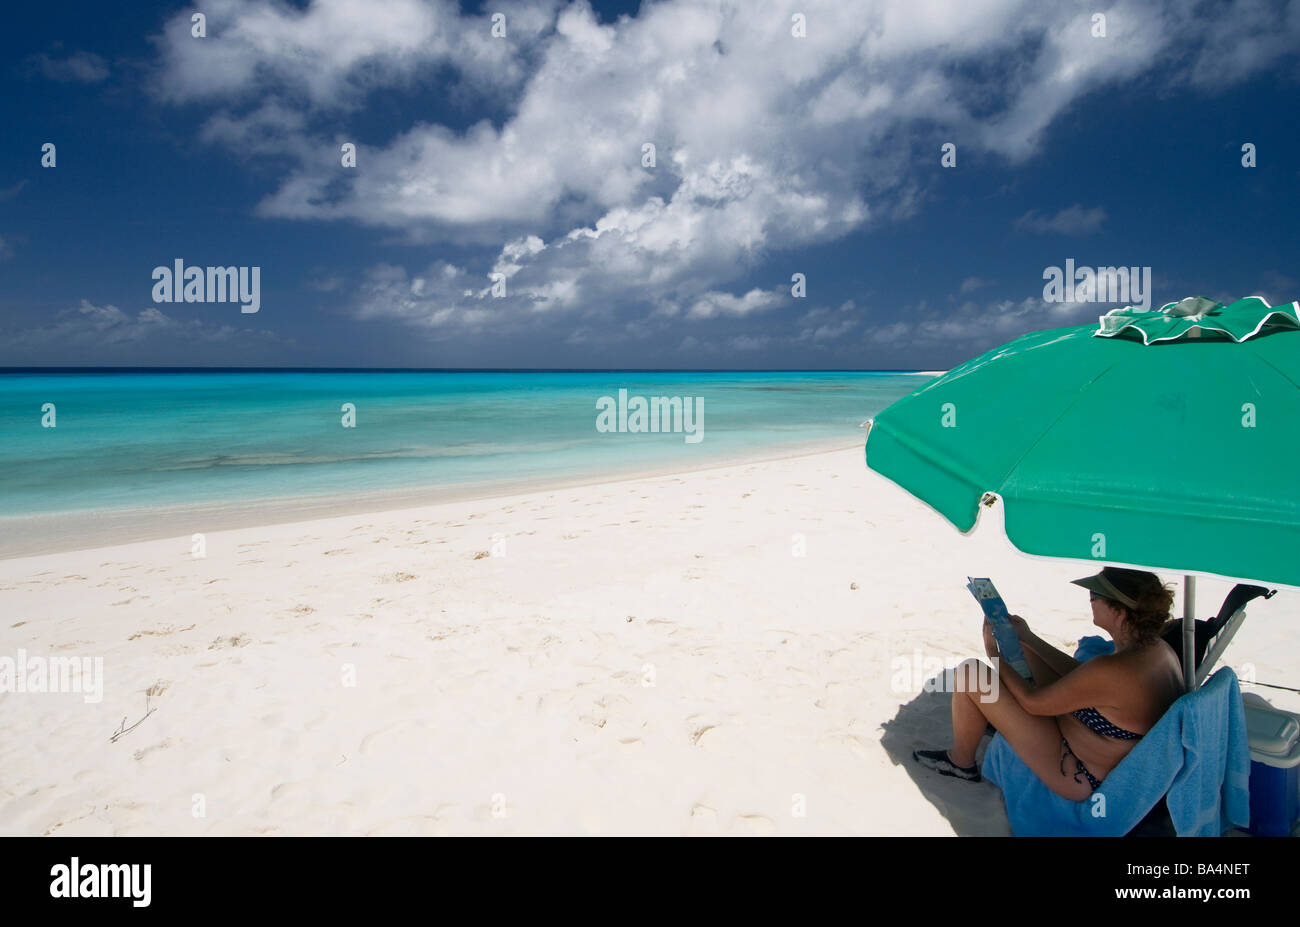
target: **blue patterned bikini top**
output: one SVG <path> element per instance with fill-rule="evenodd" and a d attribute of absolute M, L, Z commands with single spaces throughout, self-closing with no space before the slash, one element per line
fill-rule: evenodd
<path fill-rule="evenodd" d="M 1125 740 L 1133 740 L 1140 739 L 1143 735 L 1125 730 L 1114 725 L 1106 719 L 1094 707 L 1081 709 L 1072 712 L 1073 716 L 1094 732 L 1104 736 Z"/>

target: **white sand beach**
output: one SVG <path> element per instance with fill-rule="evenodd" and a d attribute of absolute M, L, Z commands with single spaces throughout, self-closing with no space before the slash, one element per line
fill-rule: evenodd
<path fill-rule="evenodd" d="M 0 693 L 0 833 L 29 835 L 262 834 L 1008 834 L 997 787 L 948 780 L 914 766 L 910 750 L 949 742 L 948 696 L 919 690 L 932 663 L 981 655 L 979 610 L 964 587 L 967 575 L 988 575 L 1040 635 L 1068 647 L 1092 630 L 1086 593 L 1068 581 L 1094 571 L 1081 564 L 1023 557 L 1005 543 L 996 507 L 969 538 L 864 465 L 861 446 L 760 463 L 280 525 L 206 532 L 206 557 L 192 557 L 191 529 L 174 538 L 0 561 L 0 656 L 103 657 L 102 701 L 76 693 Z M 1253 606 L 1225 661 L 1265 682 L 1298 685 L 1300 658 L 1289 639 L 1293 592 Z M 1230 583 L 1202 579 L 1199 616 L 1214 613 Z M 1280 707 L 1300 708 L 1296 693 L 1256 689 Z"/>

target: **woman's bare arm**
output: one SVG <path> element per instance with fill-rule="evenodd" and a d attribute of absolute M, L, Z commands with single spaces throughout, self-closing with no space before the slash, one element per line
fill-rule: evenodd
<path fill-rule="evenodd" d="M 1025 660 L 1032 674 L 1034 686 L 1040 686 L 1048 684 L 1060 678 L 1062 674 L 1038 656 L 1036 652 L 1021 642 Z"/>
<path fill-rule="evenodd" d="M 1116 664 L 1112 656 L 1098 656 L 1049 685 L 1031 689 L 1023 679 L 1004 663 L 1000 666 L 999 678 L 1025 710 L 1034 715 L 1061 715 L 1083 707 L 1104 704 L 1113 699 L 1115 692 L 1131 680 L 1122 666 Z"/>
<path fill-rule="evenodd" d="M 1024 635 L 1020 637 L 1021 644 L 1026 651 L 1031 652 L 1059 678 L 1079 667 L 1081 663 L 1057 648 L 1049 644 L 1026 629 Z"/>
<path fill-rule="evenodd" d="M 1077 668 L 1081 663 L 1038 637 L 1030 630 L 1026 621 L 1020 615 L 1010 615 L 1009 619 L 1026 653 L 1026 657 L 1039 684 L 1059 678 Z M 1040 667 L 1047 670 L 1053 678 L 1045 680 L 1038 679 Z"/>

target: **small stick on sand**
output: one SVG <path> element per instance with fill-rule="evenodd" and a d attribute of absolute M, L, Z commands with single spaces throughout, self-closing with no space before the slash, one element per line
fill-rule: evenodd
<path fill-rule="evenodd" d="M 118 730 L 110 737 L 110 743 L 115 743 L 118 739 L 136 728 L 151 714 L 158 709 L 150 707 L 150 697 L 147 693 L 146 698 L 146 711 L 143 717 L 129 727 L 125 727 L 126 721 L 126 717 L 123 718 Z"/>

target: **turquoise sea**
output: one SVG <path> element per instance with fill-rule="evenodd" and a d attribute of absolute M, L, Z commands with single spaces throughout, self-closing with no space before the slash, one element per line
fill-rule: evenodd
<path fill-rule="evenodd" d="M 861 441 L 859 423 L 926 382 L 926 376 L 885 372 L 558 372 L 189 370 L 135 371 L 0 372 L 0 516 L 35 515 L 81 510 L 122 510 L 197 503 L 328 496 L 375 491 L 582 477 L 711 465 L 737 459 Z M 701 441 L 687 442 L 683 433 L 598 432 L 597 402 L 622 390 L 630 395 L 680 397 L 702 409 Z M 355 427 L 343 427 L 345 402 L 355 406 Z M 54 427 L 42 427 L 50 419 L 45 404 L 53 404 Z"/>

